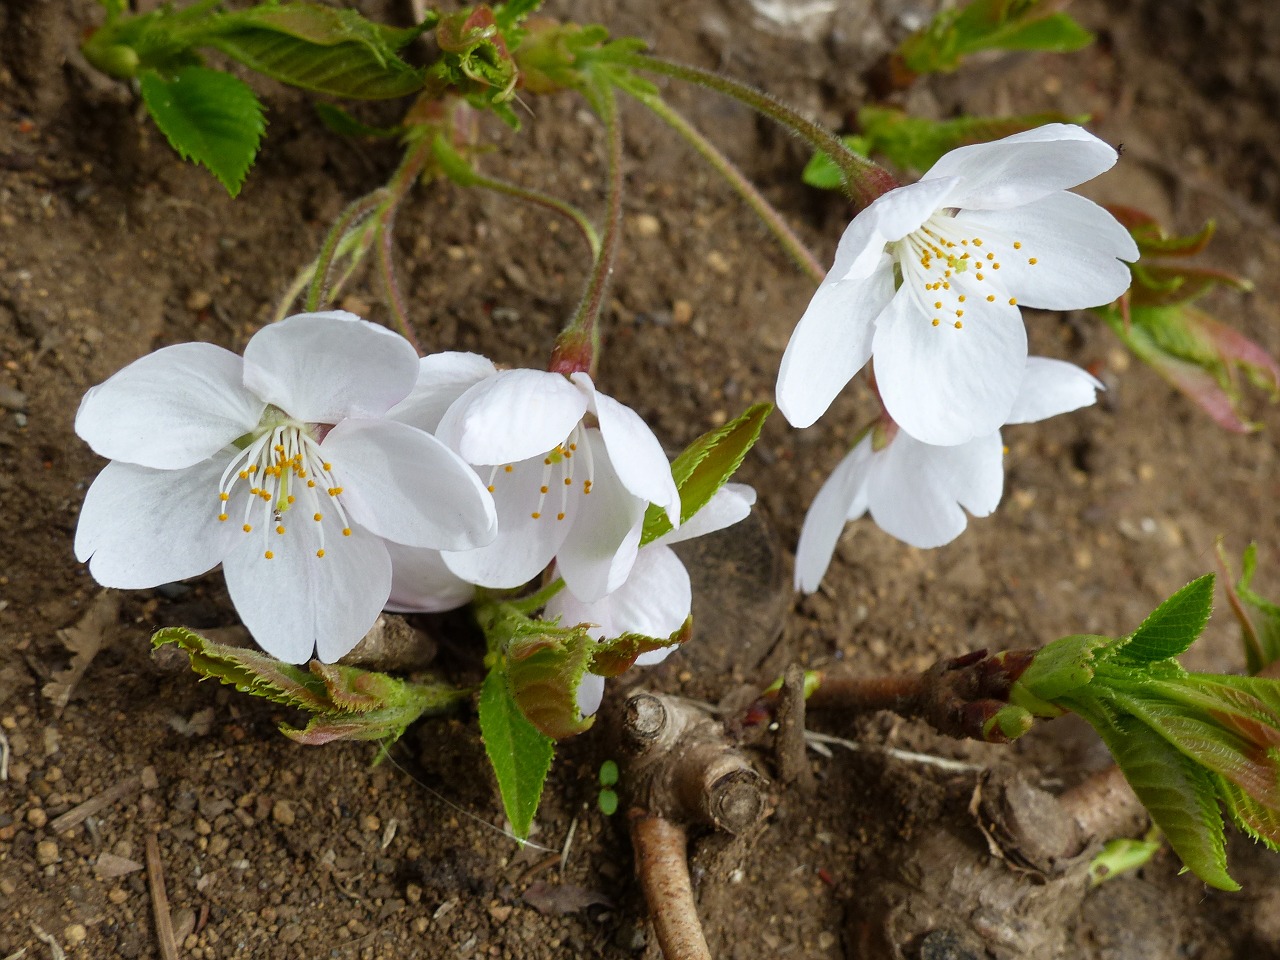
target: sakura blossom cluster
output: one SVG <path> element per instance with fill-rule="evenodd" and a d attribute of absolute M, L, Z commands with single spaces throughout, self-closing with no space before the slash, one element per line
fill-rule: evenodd
<path fill-rule="evenodd" d="M 1063 362 L 1029 356 L 1021 306 L 1065 311 L 1110 303 L 1126 291 L 1138 250 L 1130 234 L 1108 211 L 1067 189 L 1094 178 L 1116 163 L 1116 150 L 1076 125 L 1052 124 L 989 143 L 963 147 L 946 154 L 918 182 L 885 193 L 855 217 L 840 240 L 833 265 L 794 331 L 781 363 L 777 388 L 778 407 L 795 427 L 808 427 L 819 418 L 854 375 L 870 362 L 885 414 L 858 441 L 819 492 L 807 516 L 797 551 L 796 586 L 815 591 L 831 560 L 842 526 L 866 513 L 888 533 L 917 547 L 935 547 L 953 540 L 966 526 L 965 510 L 978 518 L 993 512 L 1001 497 L 1003 482 L 1001 426 L 1043 419 L 1091 404 L 1101 384 L 1084 371 Z"/>
<path fill-rule="evenodd" d="M 551 612 L 591 625 L 597 637 L 632 631 L 667 637 L 687 619 L 692 601 L 688 575 L 664 544 L 639 545 L 646 508 L 656 503 L 675 527 L 667 539 L 687 538 L 741 520 L 755 498 L 749 488 L 727 487 L 684 527 L 671 468 L 657 439 L 634 411 L 597 391 L 588 375 L 502 370 L 475 354 L 441 353 L 420 359 L 405 338 L 342 311 L 292 316 L 255 334 L 240 357 L 215 345 L 191 343 L 167 347 L 134 362 L 85 395 L 75 429 L 108 463 L 87 493 L 74 542 L 77 556 L 105 587 L 144 588 L 197 575 L 221 564 L 229 593 L 245 625 L 264 649 L 285 662 L 337 661 L 363 637 L 381 610 L 438 611 L 466 604 L 477 589 L 520 587 L 552 564 L 567 585 Z M 594 710 L 599 688 L 585 695 Z"/>

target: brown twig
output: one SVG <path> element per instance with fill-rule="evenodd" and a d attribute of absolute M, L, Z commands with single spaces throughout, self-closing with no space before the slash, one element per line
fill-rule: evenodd
<path fill-rule="evenodd" d="M 806 703 L 804 695 L 805 671 L 801 665 L 793 663 L 785 672 L 782 686 L 779 692 L 777 715 L 778 730 L 775 746 L 779 779 L 783 784 L 793 785 L 803 793 L 812 793 L 817 785 L 807 755 L 805 736 Z"/>
<path fill-rule="evenodd" d="M 146 839 L 146 857 L 149 886 L 152 902 L 158 941 L 162 960 L 177 960 L 177 951 L 172 924 L 172 920 L 165 885 L 162 861 L 157 836 L 153 833 L 148 833 Z"/>
<path fill-rule="evenodd" d="M 95 815 L 130 795 L 141 787 L 141 777 L 135 773 L 97 795 L 85 801 L 53 820 L 50 826 L 54 833 L 60 833 L 72 829 L 90 816 Z"/>
<path fill-rule="evenodd" d="M 637 870 L 653 922 L 657 939 L 665 960 L 712 960 L 696 911 L 687 860 L 687 834 L 684 827 L 661 816 L 635 808 L 629 812 L 630 834 L 636 858 Z"/>

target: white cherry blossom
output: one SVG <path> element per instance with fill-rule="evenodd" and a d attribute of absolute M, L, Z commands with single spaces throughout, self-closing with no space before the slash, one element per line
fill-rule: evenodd
<path fill-rule="evenodd" d="M 842 237 L 832 266 L 792 335 L 781 364 L 777 388 L 778 407 L 795 427 L 807 427 L 818 419 L 849 380 L 872 358 L 877 386 L 891 419 L 919 442 L 937 445 L 961 444 L 990 434 L 1006 421 L 1017 395 L 1028 350 L 1020 306 L 1064 311 L 1108 303 L 1122 294 L 1131 282 L 1127 262 L 1139 258 L 1131 235 L 1103 208 L 1066 190 L 1099 175 L 1116 163 L 1116 150 L 1076 125 L 1052 124 L 989 143 L 962 147 L 943 156 L 919 182 L 887 192 L 855 217 Z"/>
<path fill-rule="evenodd" d="M 624 582 L 608 595 L 593 601 L 579 599 L 568 584 L 548 602 L 543 615 L 549 619 L 559 617 L 561 626 L 588 624 L 588 633 L 597 640 L 633 633 L 654 637 L 668 637 L 680 628 L 691 612 L 692 590 L 688 572 L 670 544 L 704 535 L 729 526 L 745 518 L 756 499 L 755 491 L 749 486 L 730 483 L 722 487 L 704 507 L 682 525 L 640 548 L 634 564 Z M 584 716 L 593 714 L 598 708 L 604 689 L 604 679 L 588 673 L 578 688 L 578 706 Z M 641 655 L 635 662 L 644 666 L 662 662 L 676 647 L 670 646 Z"/>
<path fill-rule="evenodd" d="M 528 369 L 499 371 L 484 357 L 462 353 L 442 353 L 423 358 L 418 386 L 408 399 L 391 411 L 390 417 L 429 430 L 473 466 L 496 500 L 499 534 L 490 544 L 473 549 L 443 552 L 444 567 L 463 580 L 487 588 L 513 588 L 528 582 L 554 561 L 577 595 L 597 600 L 616 589 L 625 580 L 636 558 L 645 511 L 650 503 L 657 504 L 678 524 L 679 498 L 665 454 L 655 436 L 633 410 L 597 391 L 587 373 L 562 374 Z"/>
<path fill-rule="evenodd" d="M 76 431 L 98 454 L 111 459 L 86 494 L 75 537 L 75 553 L 102 585 L 133 590 L 194 576 L 222 564 L 232 602 L 258 644 L 281 660 L 302 664 L 314 655 L 329 663 L 345 654 L 363 637 L 392 593 L 392 547 L 465 549 L 489 542 L 497 532 L 494 503 L 470 467 L 431 434 L 384 416 L 410 393 L 418 375 L 417 354 L 402 336 L 339 311 L 294 316 L 263 329 L 248 342 L 243 358 L 209 343 L 173 345 L 137 360 L 86 394 L 76 418 Z"/>
<path fill-rule="evenodd" d="M 874 522 L 889 534 L 913 546 L 930 549 L 954 540 L 967 526 L 966 510 L 975 517 L 987 517 L 1000 502 L 1003 488 L 1003 443 L 999 430 L 961 444 L 942 446 L 925 444 L 901 430 L 889 429 L 887 441 L 877 449 L 876 430 L 869 430 L 839 464 L 818 493 L 805 518 L 796 555 L 795 586 L 806 593 L 816 591 L 830 563 L 844 525 L 868 512 Z M 1093 404 L 1101 384 L 1085 371 L 1063 361 L 1033 356 L 1026 360 L 1020 389 L 1005 424 L 1029 423 Z"/>

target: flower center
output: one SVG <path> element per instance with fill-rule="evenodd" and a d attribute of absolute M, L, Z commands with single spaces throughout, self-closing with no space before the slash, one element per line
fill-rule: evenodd
<path fill-rule="evenodd" d="M 916 230 L 895 244 L 893 252 L 901 270 L 903 282 L 910 285 L 912 294 L 933 327 L 963 329 L 966 312 L 975 306 L 970 300 L 980 298 L 991 305 L 1002 299 L 1016 307 L 1016 299 L 1008 296 L 998 274 L 1003 262 L 1010 263 L 1021 256 L 1031 266 L 1037 265 L 1037 258 L 1027 256 L 1022 242 L 986 228 L 977 236 L 972 223 L 957 220 L 949 211 L 937 211 Z"/>
<path fill-rule="evenodd" d="M 569 508 L 569 496 L 575 489 L 575 471 L 587 475 L 581 481 L 581 495 L 590 495 L 594 482 L 594 465 L 590 451 L 590 444 L 583 435 L 584 429 L 580 422 L 565 440 L 543 456 L 539 481 L 536 508 L 530 513 L 531 519 L 538 520 L 553 515 L 546 513 L 547 501 L 553 489 L 558 491 L 558 509 L 553 517 L 559 522 L 566 518 Z M 515 464 L 492 467 L 487 483 L 488 489 L 493 494 L 499 473 L 512 474 L 515 470 Z"/>
<path fill-rule="evenodd" d="M 259 529 L 264 542 L 264 557 L 269 560 L 275 557 L 275 549 L 285 542 L 290 511 L 296 506 L 314 527 L 318 535 L 317 557 L 325 557 L 325 510 L 332 509 L 340 523 L 342 536 L 350 536 L 352 531 L 339 497 L 344 489 L 334 481 L 332 464 L 326 461 L 309 425 L 287 418 L 281 418 L 269 410 L 256 430 L 225 469 L 219 483 L 219 522 L 228 522 L 228 505 L 241 482 L 247 489 L 242 526 L 245 535 Z M 258 527 L 252 522 L 256 517 L 260 518 Z"/>

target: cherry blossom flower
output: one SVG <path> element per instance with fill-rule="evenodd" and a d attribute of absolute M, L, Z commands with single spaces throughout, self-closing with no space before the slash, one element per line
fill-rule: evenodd
<path fill-rule="evenodd" d="M 938 547 L 956 538 L 967 526 L 966 510 L 975 517 L 989 516 L 1001 500 L 1003 485 L 1003 444 L 999 430 L 959 445 L 943 446 L 925 444 L 891 425 L 889 430 L 870 428 L 838 466 L 818 493 L 806 517 L 796 553 L 795 586 L 806 593 L 816 591 L 828 567 L 844 524 L 869 512 L 874 522 L 889 534 L 915 547 Z M 1032 356 L 1024 362 L 1024 377 L 1005 424 L 1034 422 L 1092 404 L 1101 384 L 1086 372 L 1064 361 Z"/>
<path fill-rule="evenodd" d="M 855 217 L 842 236 L 833 265 L 792 335 L 781 364 L 776 392 L 779 407 L 792 425 L 805 428 L 817 420 L 848 381 L 872 358 L 880 394 L 891 419 L 919 442 L 938 445 L 961 444 L 990 434 L 1006 421 L 1017 397 L 1027 354 L 1027 338 L 1019 307 L 1065 310 L 1106 304 L 1121 295 L 1131 282 L 1127 262 L 1139 258 L 1134 240 L 1108 211 L 1066 189 L 1097 176 L 1116 163 L 1116 150 L 1075 125 L 1052 124 L 989 143 L 963 147 L 946 154 L 919 182 L 887 192 Z"/>
<path fill-rule="evenodd" d="M 259 331 L 247 344 L 243 358 L 213 344 L 188 343 L 171 346 L 139 359 L 87 393 L 76 417 L 76 431 L 98 454 L 111 459 L 87 492 L 75 538 L 75 553 L 102 585 L 133 590 L 194 576 L 222 564 L 231 598 L 245 625 L 264 649 L 286 662 L 335 661 L 364 636 L 392 592 L 392 547 L 467 549 L 490 541 L 497 531 L 494 503 L 470 467 L 431 434 L 383 416 L 410 393 L 418 375 L 417 354 L 403 337 L 342 311 L 294 316 Z"/>
<path fill-rule="evenodd" d="M 634 564 L 624 582 L 603 598 L 592 601 L 579 599 L 568 584 L 548 602 L 543 615 L 549 619 L 560 617 L 560 625 L 589 624 L 588 633 L 598 640 L 633 632 L 657 638 L 670 636 L 684 624 L 691 611 L 692 591 L 689 575 L 683 563 L 669 545 L 723 529 L 746 518 L 756 498 L 755 490 L 748 486 L 730 483 L 721 488 L 704 507 L 682 525 L 640 548 Z M 595 713 L 603 696 L 604 679 L 588 673 L 578 688 L 578 706 L 584 717 Z M 640 655 L 636 665 L 646 666 L 662 662 L 676 647 L 668 647 Z"/>
<path fill-rule="evenodd" d="M 633 410 L 597 391 L 587 373 L 562 374 L 526 369 L 498 371 L 489 360 L 471 353 L 440 353 L 422 359 L 418 386 L 407 400 L 392 410 L 390 417 L 430 431 L 474 466 L 495 499 L 499 534 L 491 543 L 474 549 L 443 552 L 443 565 L 464 581 L 490 588 L 515 588 L 534 578 L 555 559 L 562 574 L 578 596 L 596 600 L 615 590 L 626 578 L 637 555 L 645 511 L 654 502 L 678 524 L 679 498 L 665 454 L 655 436 Z"/>

